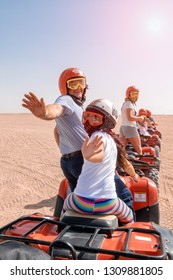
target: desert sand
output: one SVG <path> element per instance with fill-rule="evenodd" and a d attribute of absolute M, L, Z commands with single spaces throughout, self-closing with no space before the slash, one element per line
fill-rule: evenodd
<path fill-rule="evenodd" d="M 54 140 L 53 129 L 55 125 L 55 121 L 47 121 L 41 120 L 29 114 L 0 114 L 0 203 L 0 226 L 1 226 L 23 215 L 26 215 L 37 212 L 52 216 L 54 208 L 56 196 L 59 184 L 63 177 L 60 165 L 60 152 Z M 172 170 L 173 166 L 173 115 L 160 115 L 154 117 L 158 125 L 158 129 L 162 134 L 162 141 L 160 157 L 161 161 L 160 180 L 160 192 L 159 196 L 160 204 L 160 224 L 172 230 L 173 230 L 173 174 Z M 116 129 L 118 130 L 118 125 Z"/>

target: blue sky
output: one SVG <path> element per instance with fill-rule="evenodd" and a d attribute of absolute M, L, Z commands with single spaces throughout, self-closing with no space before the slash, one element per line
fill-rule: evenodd
<path fill-rule="evenodd" d="M 24 113 L 28 111 L 21 106 L 23 95 L 30 91 L 35 92 L 39 98 L 44 97 L 46 103 L 53 103 L 59 94 L 57 83 L 59 75 L 66 67 L 78 67 L 85 72 L 89 86 L 86 105 L 96 98 L 107 98 L 114 102 L 119 112 L 124 99 L 126 88 L 131 85 L 139 87 L 141 93 L 136 108 L 147 108 L 154 114 L 173 114 L 173 80 L 173 0 L 59 0 L 0 0 L 0 93 L 1 97 L 0 108 L 0 113 Z"/>

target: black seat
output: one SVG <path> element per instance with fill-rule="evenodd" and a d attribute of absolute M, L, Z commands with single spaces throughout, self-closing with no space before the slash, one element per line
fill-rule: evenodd
<path fill-rule="evenodd" d="M 107 214 L 101 215 L 93 215 L 81 214 L 77 212 L 71 210 L 67 210 L 64 214 L 61 220 L 64 223 L 70 225 L 76 225 L 89 226 L 99 228 L 108 228 L 112 229 L 113 228 L 118 227 L 118 218 L 114 215 L 105 215 Z"/>

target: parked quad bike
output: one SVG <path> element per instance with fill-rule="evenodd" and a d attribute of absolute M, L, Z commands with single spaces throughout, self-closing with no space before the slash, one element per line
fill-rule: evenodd
<path fill-rule="evenodd" d="M 158 188 L 156 180 L 149 173 L 153 169 L 159 171 L 160 162 L 153 152 L 153 148 L 144 146 L 142 155 L 136 155 L 133 151 L 129 151 L 129 157 L 136 171 L 141 176 L 139 182 L 134 182 L 131 177 L 119 170 L 119 175 L 131 192 L 133 197 L 133 204 L 136 216 L 136 222 L 121 226 L 115 215 L 85 215 L 72 211 L 66 211 L 61 220 L 59 218 L 64 200 L 69 191 L 67 179 L 64 178 L 60 184 L 54 214 L 53 216 L 46 216 L 38 213 L 28 216 L 23 216 L 0 228 L 0 259 L 48 259 L 64 260 L 68 259 L 81 260 L 113 260 L 117 259 L 124 260 L 166 260 L 173 259 L 173 235 L 172 231 L 159 225 L 159 215 Z"/>
<path fill-rule="evenodd" d="M 154 134 L 158 135 L 160 139 L 162 139 L 162 135 L 161 132 L 156 129 L 156 127 L 152 128 L 149 127 L 147 131 L 152 135 Z"/>
<path fill-rule="evenodd" d="M 159 219 L 159 212 L 158 193 L 157 188 L 151 180 L 145 177 L 141 177 L 140 182 L 135 182 L 128 176 L 123 178 L 133 194 L 135 213 L 136 211 L 137 222 L 121 226 L 119 226 L 118 218 L 114 215 L 83 215 L 73 211 L 66 211 L 61 220 L 55 216 L 47 216 L 37 213 L 30 216 L 24 216 L 0 228 L 0 255 L 2 260 L 4 251 L 1 253 L 1 246 L 8 245 L 8 246 L 14 243 L 24 244 L 25 250 L 33 248 L 38 250 L 38 256 L 40 253 L 40 249 L 45 255 L 40 258 L 46 259 L 45 257 L 58 260 L 66 259 L 83 260 L 112 260 L 116 259 L 125 260 L 129 259 L 148 260 L 164 260 L 173 259 L 173 235 L 171 231 L 163 227 L 158 225 Z M 67 195 L 68 189 L 68 183 L 66 179 L 62 179 L 57 198 L 63 199 Z"/>
<path fill-rule="evenodd" d="M 148 137 L 149 136 L 143 136 L 139 137 L 141 138 L 141 143 L 142 147 L 153 147 L 155 151 L 156 156 L 159 158 L 161 149 L 161 140 L 157 134 L 152 134 L 152 135 Z"/>
<path fill-rule="evenodd" d="M 157 188 L 151 180 L 145 177 L 141 177 L 139 182 L 134 182 L 128 175 L 122 178 L 131 190 L 134 200 L 134 206 L 137 218 L 137 222 L 127 224 L 123 226 L 119 226 L 118 218 L 114 215 L 83 215 L 73 211 L 66 211 L 61 220 L 55 216 L 47 216 L 37 213 L 30 216 L 24 216 L 0 228 L 0 247 L 6 244 L 12 246 L 9 248 L 15 247 L 13 243 L 23 243 L 27 250 L 28 246 L 34 250 L 38 250 L 38 256 L 42 250 L 45 255 L 40 257 L 44 259 L 46 254 L 47 259 L 64 260 L 64 259 L 85 260 L 132 260 L 136 259 L 141 260 L 164 260 L 173 259 L 173 235 L 171 231 L 159 225 L 159 212 L 158 193 Z M 66 196 L 68 191 L 68 183 L 66 179 L 62 179 L 57 198 L 58 202 Z M 3 258 L 3 253 L 0 249 L 0 254 L 2 260 Z"/>
<path fill-rule="evenodd" d="M 148 177 L 150 179 L 155 183 L 159 191 L 160 182 L 159 184 L 159 177 L 160 163 L 160 159 L 157 157 L 156 156 L 154 148 L 150 147 L 142 147 L 142 154 L 138 154 L 134 151 L 132 146 L 131 145 L 127 145 L 126 150 L 128 158 L 128 159 L 132 164 L 133 165 L 135 170 L 139 175 Z"/>
<path fill-rule="evenodd" d="M 116 259 L 125 260 L 129 259 L 148 260 L 164 260 L 173 259 L 173 235 L 171 231 L 159 225 L 159 211 L 158 192 L 157 187 L 153 181 L 146 177 L 142 176 L 138 182 L 134 182 L 130 176 L 121 176 L 122 179 L 132 192 L 134 203 L 134 207 L 136 215 L 136 222 L 121 226 L 119 225 L 119 221 L 115 215 L 85 215 L 72 211 L 66 211 L 61 220 L 56 216 L 59 216 L 63 201 L 68 192 L 68 183 L 66 179 L 63 179 L 60 185 L 57 197 L 57 203 L 55 209 L 54 216 L 46 216 L 38 213 L 28 216 L 24 216 L 0 228 L 0 257 L 2 260 L 5 254 L 11 253 L 22 244 L 27 255 L 22 259 L 30 259 L 28 252 L 34 250 L 35 259 L 53 259 L 60 260 L 64 259 L 85 260 L 112 260 Z M 40 255 L 41 251 L 45 255 Z"/>

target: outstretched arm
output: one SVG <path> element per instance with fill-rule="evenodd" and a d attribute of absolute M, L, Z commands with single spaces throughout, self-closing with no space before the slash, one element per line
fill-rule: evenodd
<path fill-rule="evenodd" d="M 58 104 L 54 104 L 46 105 L 44 99 L 42 98 L 39 100 L 37 96 L 34 93 L 30 92 L 29 93 L 24 95 L 26 97 L 21 100 L 23 101 L 22 106 L 26 108 L 31 111 L 32 114 L 39 118 L 47 120 L 52 120 L 58 117 L 63 113 L 64 109 L 64 107 Z"/>
<path fill-rule="evenodd" d="M 94 162 L 101 162 L 103 160 L 104 156 L 104 144 L 102 140 L 102 136 L 100 136 L 96 135 L 94 139 L 90 142 L 89 143 L 90 138 L 88 136 L 85 140 L 82 147 L 82 153 L 84 158 L 89 161 Z"/>

